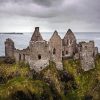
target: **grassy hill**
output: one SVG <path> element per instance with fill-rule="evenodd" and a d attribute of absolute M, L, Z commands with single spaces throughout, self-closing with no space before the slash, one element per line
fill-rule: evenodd
<path fill-rule="evenodd" d="M 0 60 L 0 100 L 100 100 L 100 56 L 98 55 L 95 62 L 96 66 L 95 69 L 85 72 L 81 69 L 80 61 L 79 60 L 67 59 L 69 60 L 64 60 L 63 63 L 64 70 L 62 71 L 58 71 L 56 68 L 56 67 L 55 63 L 51 62 L 50 61 L 50 65 L 45 68 L 44 70 L 39 73 L 37 73 L 34 71 L 30 71 L 29 66 L 28 64 L 20 63 L 10 63 Z"/>

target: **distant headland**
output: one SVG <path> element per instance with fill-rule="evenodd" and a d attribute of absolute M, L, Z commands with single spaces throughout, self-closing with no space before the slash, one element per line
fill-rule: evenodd
<path fill-rule="evenodd" d="M 24 33 L 16 32 L 2 32 L 4 33 L 0 33 L 1 34 L 22 34 Z"/>

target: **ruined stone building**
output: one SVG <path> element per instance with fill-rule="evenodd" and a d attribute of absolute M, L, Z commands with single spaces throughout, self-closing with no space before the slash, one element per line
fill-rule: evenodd
<path fill-rule="evenodd" d="M 14 43 L 11 39 L 7 39 L 5 42 L 5 56 L 8 57 L 13 58 L 17 61 L 15 62 L 24 62 L 29 63 L 30 67 L 30 69 L 33 69 L 38 72 L 42 70 L 49 65 L 49 61 L 51 61 L 55 62 L 56 66 L 58 70 L 63 70 L 62 59 L 66 59 L 71 58 L 76 59 L 80 59 L 83 71 L 87 71 L 95 67 L 95 57 L 98 52 L 98 48 L 96 47 L 95 46 L 93 41 L 87 42 L 81 42 L 78 44 L 77 44 L 75 34 L 69 29 L 62 40 L 57 31 L 55 31 L 49 41 L 47 41 L 43 40 L 43 39 L 40 32 L 39 31 L 39 27 L 36 27 L 34 32 L 29 43 L 29 45 L 26 49 L 20 50 L 16 49 L 14 45 Z"/>
<path fill-rule="evenodd" d="M 63 57 L 71 57 L 75 54 L 76 50 L 77 43 L 76 42 L 76 37 L 75 37 L 73 32 L 69 29 L 68 31 L 62 40 L 62 46 L 63 44 L 62 49 L 62 53 Z"/>
<path fill-rule="evenodd" d="M 94 45 L 94 41 L 88 41 L 90 42 L 85 43 L 87 42 L 80 42 L 79 45 L 79 56 L 81 63 L 82 69 L 84 69 L 84 71 L 88 71 L 90 69 L 95 68 L 95 58 L 98 52 L 97 46 L 96 48 Z"/>

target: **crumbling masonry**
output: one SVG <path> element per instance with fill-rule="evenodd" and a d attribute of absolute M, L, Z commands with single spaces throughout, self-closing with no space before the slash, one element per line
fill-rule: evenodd
<path fill-rule="evenodd" d="M 44 40 L 43 39 L 40 32 L 39 31 L 39 27 L 36 27 L 31 39 L 29 45 L 26 49 L 20 50 L 19 50 L 14 47 L 14 43 L 11 39 L 7 39 L 5 42 L 5 56 L 8 57 L 13 58 L 17 61 L 15 62 L 24 62 L 29 63 L 30 67 L 30 69 L 35 70 L 37 72 L 39 72 L 49 65 L 49 61 L 52 61 L 56 63 L 56 66 L 58 70 L 63 70 L 62 61 L 62 59 L 66 59 L 71 58 L 76 59 L 80 59 L 82 68 L 85 71 L 87 71 L 94 68 L 95 66 L 95 62 L 94 60 L 98 52 L 98 48 L 96 47 L 95 46 L 93 41 L 87 42 L 81 42 L 78 44 L 77 44 L 75 36 L 73 32 L 69 29 L 63 39 L 59 36 L 57 31 L 55 31 L 51 38 L 48 42 Z"/>

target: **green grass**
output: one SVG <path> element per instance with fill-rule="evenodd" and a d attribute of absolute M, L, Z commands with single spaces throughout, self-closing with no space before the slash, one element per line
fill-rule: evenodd
<path fill-rule="evenodd" d="M 9 64 L 1 63 L 0 66 L 0 72 L 3 77 L 8 78 L 9 76 L 13 76 L 11 77 L 15 76 L 13 77 L 18 76 L 16 74 L 20 75 L 22 77 L 26 77 L 29 73 L 30 70 L 28 65 L 19 66 L 21 65 L 19 64 Z"/>
<path fill-rule="evenodd" d="M 13 77 L 10 78 L 12 79 L 7 79 L 7 82 L 5 84 L 1 84 L 0 87 L 0 100 L 7 100 L 11 99 L 11 96 L 12 94 L 17 92 L 18 91 L 22 91 L 26 94 L 28 95 L 29 93 L 34 94 L 35 94 L 35 95 L 37 99 L 37 100 L 42 96 L 48 97 L 48 100 L 52 100 L 53 96 L 52 96 L 53 94 L 51 92 L 51 88 L 46 84 L 48 83 L 43 82 L 44 80 L 42 82 L 42 79 L 38 80 L 38 77 L 36 80 L 34 77 L 34 79 L 27 77 L 27 76 L 30 71 L 29 67 L 28 65 L 23 63 L 17 64 L 9 64 L 1 63 L 0 66 L 0 71 L 3 73 L 0 75 L 6 78 L 10 77 L 8 76 L 13 76 Z M 59 87 L 59 83 L 60 81 L 58 79 L 59 76 L 58 75 L 57 70 L 53 62 L 52 64 L 51 62 L 50 66 L 49 66 L 41 72 L 42 73 L 40 74 L 45 76 L 48 75 L 46 76 L 50 75 L 50 79 L 53 83 L 54 82 L 55 86 L 56 88 L 56 84 L 55 83 L 57 83 L 57 90 Z M 19 74 L 19 76 L 15 76 L 12 75 L 17 72 L 18 72 Z M 50 72 L 50 73 L 47 72 L 51 71 Z M 42 78 L 44 76 L 40 77 Z M 55 81 L 56 79 L 56 82 Z"/>
<path fill-rule="evenodd" d="M 55 63 L 51 62 L 50 62 L 49 66 L 46 67 L 48 68 L 46 68 L 39 74 L 42 75 L 44 79 L 49 80 L 50 83 L 54 85 L 54 87 L 60 95 L 63 91 L 61 90 L 63 90 L 62 85 L 61 83 L 59 74 L 56 68 L 56 67 Z"/>
<path fill-rule="evenodd" d="M 48 66 L 42 71 L 38 74 L 34 75 L 34 77 L 33 79 L 29 77 L 30 69 L 29 70 L 29 65 L 22 62 L 23 63 L 17 64 L 7 64 L 2 61 L 0 61 L 0 76 L 7 80 L 4 84 L 0 84 L 0 100 L 11 100 L 11 96 L 18 91 L 23 91 L 26 95 L 33 94 L 36 96 L 37 100 L 44 96 L 48 98 L 48 100 L 52 100 L 54 95 L 58 95 L 55 92 L 55 91 L 61 96 L 62 100 L 84 100 L 85 96 L 93 96 L 93 100 L 99 100 L 100 98 L 100 56 L 98 55 L 95 62 L 96 66 L 95 68 L 89 71 L 85 72 L 81 69 L 80 61 L 78 60 L 68 59 L 70 60 L 65 60 L 63 61 L 64 71 L 68 72 L 73 78 L 73 79 L 67 82 L 63 82 L 59 79 L 61 78 L 60 73 L 56 68 L 56 67 L 55 63 L 51 62 L 50 61 L 50 65 Z M 67 86 L 67 93 L 68 94 L 64 95 L 64 87 Z M 76 84 L 77 88 L 75 89 L 73 88 L 73 84 Z M 48 83 L 47 81 L 49 81 L 49 85 Z M 13 76 L 10 78 L 8 77 Z M 18 75 L 15 74 L 17 73 Z M 40 78 L 35 78 L 38 77 Z M 52 88 L 50 87 L 53 86 Z M 63 74 L 63 71 L 62 72 Z"/>
<path fill-rule="evenodd" d="M 95 100 L 96 97 L 94 96 L 93 95 L 93 93 L 96 92 L 99 96 L 99 92 L 98 92 L 95 90 L 94 92 L 94 89 L 100 82 L 100 58 L 98 57 L 97 56 L 96 63 L 96 68 L 86 72 L 85 73 L 82 69 L 81 71 L 81 67 L 79 61 L 73 60 L 67 60 L 63 61 L 64 69 L 65 70 L 72 75 L 73 75 L 74 78 L 77 85 L 78 85 L 78 89 L 77 90 L 73 90 L 69 93 L 68 93 L 67 97 L 75 97 L 73 98 L 74 100 L 76 95 L 76 99 L 82 100 L 86 95 L 92 95 Z"/>
<path fill-rule="evenodd" d="M 39 96 L 40 97 L 45 91 L 48 95 L 49 100 L 51 98 L 52 99 L 50 90 L 47 84 L 42 81 L 38 80 L 34 80 L 33 82 L 33 80 L 20 77 L 16 77 L 18 78 L 14 78 L 10 80 L 5 84 L 4 85 L 0 85 L 0 97 L 1 99 L 0 100 L 3 99 L 1 100 L 6 100 L 11 99 L 11 95 L 15 93 L 17 91 L 22 91 L 26 94 L 27 94 L 31 93 L 36 95 L 38 99 Z"/>

